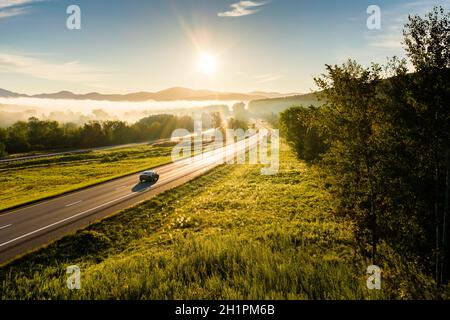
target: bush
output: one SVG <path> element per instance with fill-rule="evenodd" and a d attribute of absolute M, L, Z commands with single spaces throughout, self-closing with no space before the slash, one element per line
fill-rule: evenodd
<path fill-rule="evenodd" d="M 293 107 L 281 113 L 279 122 L 281 132 L 286 138 L 288 143 L 296 153 L 299 158 L 309 162 L 319 160 L 328 148 L 322 135 L 316 126 L 319 109 L 312 106 L 308 108 L 300 107 Z"/>

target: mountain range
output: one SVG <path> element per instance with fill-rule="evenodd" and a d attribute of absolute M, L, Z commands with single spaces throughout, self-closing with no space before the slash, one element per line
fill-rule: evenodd
<path fill-rule="evenodd" d="M 196 90 L 180 87 L 174 87 L 168 89 L 156 92 L 138 92 L 126 94 L 103 94 L 95 92 L 84 94 L 78 94 L 68 91 L 62 91 L 55 93 L 48 93 L 32 95 L 21 94 L 2 89 L 0 89 L 0 97 L 16 98 L 19 97 L 56 99 L 93 100 L 120 101 L 140 102 L 149 100 L 158 101 L 191 100 L 197 101 L 208 100 L 241 100 L 246 101 L 291 96 L 296 94 L 285 94 L 273 92 L 266 92 L 258 91 L 247 93 L 220 92 L 207 90 Z"/>

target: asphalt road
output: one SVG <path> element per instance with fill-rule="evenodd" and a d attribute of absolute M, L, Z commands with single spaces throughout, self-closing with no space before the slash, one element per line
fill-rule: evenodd
<path fill-rule="evenodd" d="M 244 141 L 239 142 L 229 146 L 205 153 L 192 159 L 182 160 L 153 169 L 161 175 L 159 181 L 153 185 L 146 183 L 139 183 L 139 174 L 131 175 L 52 199 L 6 212 L 0 214 L 0 263 L 4 263 L 28 251 L 35 249 L 78 229 L 82 228 L 99 219 L 148 199 L 160 193 L 184 183 L 203 174 L 216 166 L 239 150 L 256 146 L 257 137 L 253 136 Z"/>

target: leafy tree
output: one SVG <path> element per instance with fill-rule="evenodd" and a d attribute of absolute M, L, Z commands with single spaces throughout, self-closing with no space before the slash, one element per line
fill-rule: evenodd
<path fill-rule="evenodd" d="M 237 120 L 241 121 L 248 122 L 250 116 L 248 111 L 245 107 L 245 104 L 241 102 L 242 103 L 238 103 L 234 104 L 232 109 L 233 109 L 234 118 Z"/>
<path fill-rule="evenodd" d="M 7 155 L 6 148 L 7 133 L 5 129 L 1 128 L 0 129 L 0 158 L 4 157 Z"/>
<path fill-rule="evenodd" d="M 450 263 L 449 258 L 449 199 L 450 133 L 450 84 L 450 13 L 444 11 L 443 7 L 436 7 L 424 17 L 418 16 L 410 16 L 404 32 L 406 51 L 417 72 L 411 84 L 410 99 L 420 126 L 411 129 L 418 142 L 417 146 L 423 155 L 420 165 L 424 175 L 433 177 L 433 185 L 429 187 L 433 192 L 433 208 L 435 223 L 436 244 L 435 267 L 436 279 L 438 283 L 447 283 L 449 276 Z"/>
<path fill-rule="evenodd" d="M 80 138 L 80 142 L 82 147 L 95 147 L 104 146 L 108 144 L 108 137 L 102 127 L 102 123 L 95 121 L 91 121 L 93 122 L 85 123 L 81 131 Z"/>
<path fill-rule="evenodd" d="M 349 61 L 341 66 L 326 66 L 327 73 L 315 79 L 316 83 L 321 90 L 320 96 L 324 102 L 321 112 L 321 126 L 330 148 L 325 157 L 324 162 L 330 173 L 336 177 L 336 190 L 340 196 L 342 207 L 353 212 L 361 228 L 361 234 L 366 237 L 365 230 L 370 230 L 371 249 L 373 262 L 376 263 L 376 248 L 379 236 L 377 228 L 377 213 L 379 209 L 376 201 L 379 191 L 380 178 L 376 174 L 377 165 L 382 154 L 378 148 L 377 132 L 374 130 L 383 120 L 377 93 L 377 86 L 381 79 L 379 65 L 374 65 L 370 68 L 365 69 L 353 61 Z"/>
<path fill-rule="evenodd" d="M 222 117 L 220 113 L 221 112 L 213 112 L 212 115 L 212 122 L 213 128 L 222 128 L 223 126 L 223 122 Z"/>
<path fill-rule="evenodd" d="M 6 150 L 10 153 L 16 153 L 25 152 L 30 150 L 30 145 L 28 141 L 27 122 L 19 121 L 7 129 Z"/>
<path fill-rule="evenodd" d="M 234 118 L 229 118 L 227 122 L 227 127 L 230 129 L 238 129 L 247 130 L 248 128 L 248 122 L 240 120 L 238 120 Z"/>
<path fill-rule="evenodd" d="M 64 142 L 62 140 L 63 132 L 59 125 L 56 121 L 41 121 L 34 117 L 33 117 L 28 120 L 27 125 L 28 142 L 31 144 L 30 148 L 34 150 L 45 149 L 52 149 L 64 146 Z"/>
<path fill-rule="evenodd" d="M 327 146 L 321 134 L 319 129 L 316 125 L 319 114 L 319 109 L 312 106 L 308 108 L 300 107 L 294 107 L 285 111 L 280 114 L 280 127 L 281 133 L 285 136 L 288 143 L 296 153 L 299 158 L 310 162 L 320 159 L 323 153 L 327 150 Z"/>

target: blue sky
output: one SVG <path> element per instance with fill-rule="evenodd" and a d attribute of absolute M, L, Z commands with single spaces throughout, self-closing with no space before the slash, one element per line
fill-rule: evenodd
<path fill-rule="evenodd" d="M 0 88 L 26 93 L 50 92 L 68 90 L 82 93 L 91 91 L 110 92 L 154 91 L 174 86 L 242 92 L 257 90 L 287 92 L 308 92 L 314 88 L 313 77 L 323 72 L 325 64 L 340 63 L 351 57 L 363 63 L 384 62 L 387 56 L 405 54 L 400 44 L 402 27 L 409 13 L 423 14 L 438 3 L 450 9 L 450 0 L 357 0 L 274 0 L 270 1 L 202 0 L 0 0 Z M 66 25 L 66 8 L 73 4 L 79 5 L 81 12 L 81 30 L 67 30 Z M 373 4 L 381 7 L 381 30 L 370 30 L 366 27 L 367 7 Z M 210 74 L 200 73 L 197 67 L 198 59 L 205 52 L 214 58 L 218 68 Z"/>

